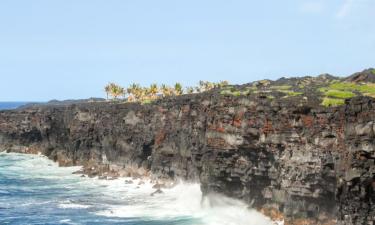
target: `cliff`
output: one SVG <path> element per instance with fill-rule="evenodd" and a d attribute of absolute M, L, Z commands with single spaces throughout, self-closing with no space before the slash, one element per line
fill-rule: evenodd
<path fill-rule="evenodd" d="M 85 103 L 65 106 L 37 106 L 11 111 L 0 111 L 0 149 L 17 152 L 32 153 L 40 152 L 64 166 L 83 165 L 85 174 L 107 177 L 126 176 L 151 176 L 156 179 L 182 179 L 200 182 L 204 193 L 217 192 L 246 201 L 251 206 L 271 217 L 283 217 L 288 224 L 374 224 L 375 216 L 375 99 L 371 97 L 371 90 L 365 93 L 360 87 L 352 90 L 354 97 L 343 100 L 344 104 L 333 107 L 324 106 L 324 99 L 332 97 L 326 88 L 337 86 L 341 79 L 328 75 L 323 75 L 316 78 L 309 77 L 263 81 L 196 94 L 162 99 L 149 104 L 106 102 Z"/>

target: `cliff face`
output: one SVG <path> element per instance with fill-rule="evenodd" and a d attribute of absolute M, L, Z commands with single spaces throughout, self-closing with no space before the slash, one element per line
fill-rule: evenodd
<path fill-rule="evenodd" d="M 41 152 L 64 166 L 73 165 L 84 165 L 86 173 L 92 175 L 113 176 L 128 175 L 137 176 L 150 175 L 156 178 L 182 179 L 200 182 L 204 193 L 217 192 L 243 200 L 264 213 L 273 217 L 283 216 L 288 224 L 374 224 L 375 214 L 375 99 L 368 97 L 357 97 L 347 101 L 345 105 L 333 108 L 326 108 L 309 104 L 296 104 L 293 97 L 271 99 L 260 94 L 256 95 L 226 96 L 213 92 L 202 94 L 188 95 L 175 98 L 160 100 L 155 103 L 144 105 L 132 103 L 121 104 L 109 103 L 93 103 L 65 106 L 50 106 L 0 112 L 0 149 L 11 151 L 30 153 Z"/>

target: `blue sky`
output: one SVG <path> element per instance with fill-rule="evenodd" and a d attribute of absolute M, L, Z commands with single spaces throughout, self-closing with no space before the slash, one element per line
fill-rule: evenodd
<path fill-rule="evenodd" d="M 183 1 L 167 0 L 116 0 L 0 0 L 0 101 L 12 101 L 16 100 L 41 101 L 52 99 L 63 99 L 95 97 L 104 97 L 103 86 L 111 80 L 125 86 L 136 81 L 145 86 L 153 82 L 171 84 L 178 81 L 188 85 L 195 85 L 200 79 L 213 81 L 228 80 L 234 83 L 245 83 L 255 80 L 267 78 L 274 79 L 284 76 L 318 75 L 325 72 L 344 76 L 369 67 L 375 67 L 375 28 L 374 24 L 375 0 L 277 0 L 271 1 L 233 0 L 189 0 Z"/>

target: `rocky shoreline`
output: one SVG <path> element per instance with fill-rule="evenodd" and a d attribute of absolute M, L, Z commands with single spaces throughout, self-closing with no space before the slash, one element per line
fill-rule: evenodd
<path fill-rule="evenodd" d="M 146 176 L 155 180 L 166 181 L 183 180 L 201 183 L 201 187 L 204 194 L 215 192 L 245 201 L 252 207 L 274 219 L 284 219 L 286 224 L 343 224 L 374 225 L 375 217 L 375 101 L 372 97 L 360 96 L 346 100 L 344 105 L 337 107 L 324 107 L 318 104 L 313 97 L 289 96 L 275 93 L 276 98 L 269 98 L 263 93 L 240 95 L 222 95 L 218 90 L 204 93 L 163 99 L 150 104 L 104 102 L 87 103 L 59 106 L 37 106 L 11 111 L 0 111 L 0 148 L 11 152 L 40 153 L 57 162 L 62 166 L 82 165 L 84 174 L 110 179 L 123 176 L 142 177 Z"/>

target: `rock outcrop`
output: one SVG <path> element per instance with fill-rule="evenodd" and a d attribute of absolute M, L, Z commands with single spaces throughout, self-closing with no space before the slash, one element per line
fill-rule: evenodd
<path fill-rule="evenodd" d="M 327 108 L 316 104 L 315 100 L 294 96 L 276 95 L 272 99 L 261 93 L 228 96 L 216 91 L 200 94 L 188 95 L 160 100 L 150 104 L 141 105 L 136 103 L 89 103 L 65 106 L 44 106 L 0 112 L 0 149 L 16 152 L 33 153 L 40 152 L 64 166 L 83 165 L 86 173 L 92 176 L 98 175 L 111 177 L 122 176 L 151 176 L 156 179 L 182 179 L 200 182 L 203 193 L 216 192 L 246 201 L 249 205 L 270 216 L 278 215 L 286 220 L 286 224 L 352 224 L 361 225 L 375 224 L 375 98 L 360 96 L 347 100 L 343 106 Z"/>

